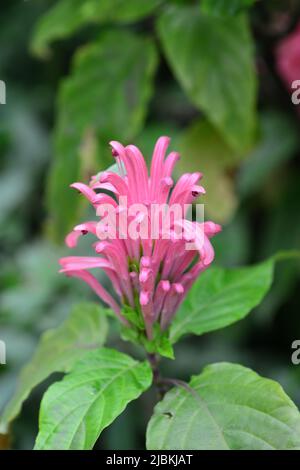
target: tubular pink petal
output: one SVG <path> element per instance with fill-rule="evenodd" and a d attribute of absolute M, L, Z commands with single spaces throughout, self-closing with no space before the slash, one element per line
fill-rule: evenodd
<path fill-rule="evenodd" d="M 140 266 L 144 267 L 145 268 L 150 268 L 152 264 L 152 262 L 151 257 L 147 256 L 143 256 L 140 261 Z"/>
<path fill-rule="evenodd" d="M 214 250 L 211 243 L 208 238 L 208 237 L 205 236 L 204 239 L 204 243 L 200 245 L 199 250 L 199 251 L 201 255 L 201 259 L 204 265 L 207 266 L 211 264 L 214 258 Z M 196 241 L 196 247 L 197 245 L 197 239 Z"/>
<path fill-rule="evenodd" d="M 64 270 L 78 270 L 82 269 L 101 268 L 107 268 L 113 270 L 113 268 L 110 263 L 110 262 L 103 258 L 97 257 L 87 257 L 73 256 L 68 257 L 60 258 L 59 262 L 63 269 Z"/>
<path fill-rule="evenodd" d="M 121 158 L 123 161 L 126 160 L 126 152 L 124 147 L 120 142 L 116 141 L 110 141 L 109 144 L 112 148 L 115 153 L 114 156 L 117 157 Z"/>
<path fill-rule="evenodd" d="M 95 191 L 88 186 L 82 183 L 78 182 L 70 184 L 70 187 L 75 189 L 81 193 L 93 204 L 93 201 L 96 195 Z"/>
<path fill-rule="evenodd" d="M 129 196 L 129 190 L 127 185 L 123 178 L 116 174 L 117 173 L 109 172 L 103 172 L 101 176 L 100 177 L 100 183 L 109 183 L 114 187 L 115 187 L 118 193 L 118 196 L 128 196 L 129 201 L 128 202 L 132 201 L 131 200 Z"/>
<path fill-rule="evenodd" d="M 95 193 L 95 195 L 92 201 L 93 204 L 97 206 L 101 204 L 110 204 L 114 207 L 116 207 L 118 206 L 116 201 L 110 196 L 102 193 L 98 194 Z"/>
<path fill-rule="evenodd" d="M 96 243 L 95 248 L 96 252 L 100 254 L 102 253 L 110 259 L 111 263 L 115 270 L 117 272 L 126 277 L 127 273 L 128 273 L 127 268 L 127 262 L 125 257 L 118 247 L 107 241 L 103 241 Z"/>
<path fill-rule="evenodd" d="M 101 268 L 105 273 L 112 283 L 113 286 L 118 295 L 121 295 L 120 285 L 114 269 L 111 264 L 107 259 L 98 257 L 69 257 L 61 258 L 59 261 L 62 267 L 60 271 L 61 273 L 65 273 L 67 276 L 69 271 L 85 270 L 88 269 Z"/>
<path fill-rule="evenodd" d="M 174 170 L 176 164 L 180 158 L 180 157 L 179 153 L 175 152 L 171 152 L 167 157 L 165 161 L 164 170 L 164 176 L 172 176 L 172 174 Z"/>
<path fill-rule="evenodd" d="M 185 273 L 181 278 L 180 282 L 184 286 L 185 292 L 185 296 L 195 281 L 201 273 L 205 271 L 205 270 L 209 267 L 204 265 L 202 261 L 200 260 L 191 268 L 189 272 Z"/>
<path fill-rule="evenodd" d="M 150 196 L 151 200 L 155 200 L 155 196 L 157 188 L 157 185 L 164 174 L 163 169 L 164 171 L 164 157 L 170 141 L 170 137 L 163 136 L 158 139 L 155 146 L 152 159 L 150 174 Z"/>
<path fill-rule="evenodd" d="M 124 147 L 119 142 L 115 141 L 111 141 L 110 144 L 112 148 L 112 156 L 115 157 L 118 166 L 119 172 L 119 174 L 123 177 L 124 177 L 126 173 L 122 164 L 122 160 L 121 155 L 124 154 Z"/>
<path fill-rule="evenodd" d="M 132 282 L 133 290 L 134 288 L 137 292 L 139 290 L 139 286 L 138 273 L 134 271 L 129 272 L 130 278 Z"/>
<path fill-rule="evenodd" d="M 174 188 L 174 189 L 170 198 L 170 205 L 175 204 L 181 201 L 182 195 L 186 193 L 186 192 L 191 193 L 192 192 L 192 188 L 196 185 L 201 178 L 202 174 L 198 172 L 194 173 L 188 174 L 183 174 L 179 179 L 177 183 Z"/>
<path fill-rule="evenodd" d="M 98 181 L 94 183 L 92 187 L 93 189 L 97 189 L 106 190 L 111 192 L 117 195 L 119 195 L 117 188 L 112 184 L 110 183 L 101 183 Z"/>
<path fill-rule="evenodd" d="M 188 269 L 193 261 L 196 259 L 197 253 L 197 252 L 192 250 L 188 250 L 180 257 L 179 258 L 177 262 L 175 261 L 174 265 L 172 268 L 171 275 L 175 282 L 179 281 L 184 271 Z"/>
<path fill-rule="evenodd" d="M 205 231 L 205 224 L 194 223 L 186 220 L 184 220 L 183 223 L 185 234 L 188 239 L 194 241 L 195 247 L 200 253 L 200 257 L 203 263 L 207 266 L 213 261 L 214 257 L 214 250 L 207 236 L 204 231 Z"/>
<path fill-rule="evenodd" d="M 201 194 L 206 194 L 206 191 L 202 186 L 198 185 L 193 185 L 191 188 L 191 192 L 193 197 L 197 197 Z"/>
<path fill-rule="evenodd" d="M 184 286 L 180 283 L 173 283 L 170 290 L 166 296 L 163 308 L 160 322 L 162 330 L 166 329 L 171 319 L 174 315 L 176 311 L 175 306 L 180 300 L 184 293 Z"/>
<path fill-rule="evenodd" d="M 160 280 L 158 284 L 155 292 L 154 299 L 154 313 L 155 321 L 157 320 L 162 309 L 166 295 L 169 291 L 171 286 L 169 280 Z"/>
<path fill-rule="evenodd" d="M 210 221 L 206 221 L 205 223 L 204 221 L 204 233 L 210 238 L 218 233 L 222 231 L 222 229 L 221 225 L 215 223 Z"/>
<path fill-rule="evenodd" d="M 82 270 L 76 270 L 74 271 L 68 271 L 67 275 L 72 277 L 76 277 L 81 279 L 88 284 L 91 288 L 98 296 L 104 302 L 113 309 L 118 317 L 124 324 L 128 325 L 128 323 L 121 314 L 119 305 L 116 302 L 112 297 L 106 290 L 92 274 L 86 271 Z"/>
<path fill-rule="evenodd" d="M 128 145 L 126 148 L 126 153 L 131 160 L 132 161 L 135 180 L 132 183 L 136 185 L 136 190 L 138 198 L 138 201 L 143 202 L 147 201 L 149 197 L 148 184 L 148 173 L 146 164 L 143 156 L 140 151 L 136 146 L 132 145 Z"/>
<path fill-rule="evenodd" d="M 162 276 L 165 280 L 169 277 L 174 261 L 178 245 L 175 241 L 171 241 L 171 242 L 165 255 L 163 262 Z"/>
<path fill-rule="evenodd" d="M 65 240 L 65 244 L 70 248 L 75 248 L 77 245 L 79 237 L 83 234 L 79 231 L 72 231 L 66 236 Z"/>
<path fill-rule="evenodd" d="M 171 189 L 174 183 L 171 177 L 164 177 L 160 182 L 158 190 L 157 201 L 157 203 L 162 204 L 166 203 Z"/>
<path fill-rule="evenodd" d="M 142 268 L 141 272 L 140 270 L 139 280 L 142 290 L 149 292 L 153 297 L 154 284 L 155 280 L 153 274 L 153 270 L 148 268 Z"/>
<path fill-rule="evenodd" d="M 128 183 L 130 187 L 131 200 L 136 202 L 137 198 L 137 190 L 136 186 L 138 183 L 136 176 L 134 167 L 134 163 L 130 154 L 128 153 L 127 148 L 124 148 L 120 143 L 115 141 L 111 141 L 110 144 L 118 157 L 121 165 L 123 164 L 126 170 L 127 175 L 128 179 Z"/>
<path fill-rule="evenodd" d="M 75 231 L 81 232 L 82 235 L 86 235 L 87 233 L 91 233 L 94 235 L 96 235 L 97 226 L 97 222 L 95 221 L 89 221 L 91 222 L 86 222 L 78 225 L 74 228 L 74 232 Z"/>
<path fill-rule="evenodd" d="M 66 245 L 70 248 L 73 248 L 77 246 L 78 240 L 81 235 L 85 235 L 90 232 L 91 233 L 96 234 L 96 222 L 92 221 L 93 222 L 87 222 L 83 224 L 81 224 L 75 227 L 72 232 L 71 232 L 66 236 L 65 241 Z"/>
<path fill-rule="evenodd" d="M 149 292 L 141 291 L 139 301 L 140 299 L 140 303 L 142 312 L 144 319 L 146 331 L 147 335 L 150 340 L 153 338 L 153 330 L 152 326 L 154 321 L 154 316 L 153 303 L 150 295 Z"/>
<path fill-rule="evenodd" d="M 128 264 L 126 258 L 122 254 L 118 248 L 111 243 L 107 242 L 99 242 L 96 246 L 96 253 L 104 253 L 105 255 L 110 261 L 116 272 L 119 273 L 120 283 L 121 288 L 124 294 L 132 306 L 134 305 L 134 301 L 131 283 L 128 274 Z"/>

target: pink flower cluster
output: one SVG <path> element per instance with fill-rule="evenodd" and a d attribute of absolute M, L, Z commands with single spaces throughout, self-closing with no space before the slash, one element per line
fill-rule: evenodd
<path fill-rule="evenodd" d="M 80 236 L 91 233 L 98 238 L 94 245 L 95 257 L 67 257 L 60 259 L 61 271 L 67 275 L 80 278 L 87 283 L 102 300 L 114 310 L 116 314 L 124 324 L 129 324 L 122 311 L 122 306 L 130 307 L 139 313 L 144 322 L 147 337 L 151 340 L 153 333 L 153 326 L 157 321 L 163 330 L 167 328 L 176 311 L 197 278 L 213 261 L 215 253 L 209 239 L 221 230 L 220 226 L 212 222 L 192 222 L 183 217 L 181 221 L 175 220 L 169 229 L 169 236 L 165 238 L 162 220 L 158 239 L 122 237 L 116 236 L 103 240 L 99 235 L 99 221 L 91 221 L 80 224 L 66 237 L 66 244 L 70 247 L 75 247 Z M 186 204 L 191 204 L 204 190 L 198 183 L 202 175 L 198 173 L 187 173 L 182 175 L 175 185 L 171 176 L 175 165 L 180 155 L 175 151 L 166 156 L 170 138 L 161 136 L 155 145 L 149 177 L 145 160 L 139 149 L 133 145 L 124 146 L 115 141 L 111 141 L 112 153 L 116 160 L 119 168 L 119 174 L 112 171 L 101 172 L 98 177 L 93 177 L 89 186 L 79 182 L 71 185 L 87 198 L 96 210 L 103 204 L 110 204 L 117 212 L 121 212 L 120 199 L 126 197 L 129 205 L 141 203 L 150 209 L 152 204 L 179 204 L 185 213 Z M 101 268 L 110 280 L 117 296 L 116 301 L 89 270 Z M 184 238 L 176 237 L 176 224 L 186 228 Z M 192 249 L 186 249 L 186 242 L 193 242 Z M 102 226 L 100 230 L 110 231 L 109 226 Z M 142 221 L 143 217 L 138 214 L 136 218 Z"/>
<path fill-rule="evenodd" d="M 280 75 L 288 87 L 291 88 L 293 81 L 300 80 L 300 22 L 295 30 L 287 36 L 282 39 L 279 43 L 277 47 L 275 52 L 276 58 L 277 68 Z"/>

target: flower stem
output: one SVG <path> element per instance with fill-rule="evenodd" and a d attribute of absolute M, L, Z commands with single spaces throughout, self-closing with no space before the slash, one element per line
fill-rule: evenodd
<path fill-rule="evenodd" d="M 153 382 L 157 390 L 158 398 L 160 400 L 161 400 L 166 392 L 166 390 L 164 384 L 164 380 L 160 373 L 159 368 L 159 356 L 153 353 L 148 353 L 147 356 L 149 362 L 153 373 Z"/>
<path fill-rule="evenodd" d="M 188 392 L 192 394 L 198 399 L 199 399 L 194 389 L 193 389 L 184 381 L 179 379 L 167 378 L 161 376 L 159 369 L 159 363 L 160 357 L 153 353 L 148 353 L 147 356 L 149 362 L 153 373 L 153 382 L 157 390 L 158 398 L 160 400 L 162 399 L 168 390 L 174 386 L 181 387 L 188 391 Z"/>

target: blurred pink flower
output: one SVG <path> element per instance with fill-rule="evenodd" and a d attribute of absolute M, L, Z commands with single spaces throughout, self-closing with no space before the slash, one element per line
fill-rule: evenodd
<path fill-rule="evenodd" d="M 66 244 L 70 247 L 75 247 L 80 236 L 91 233 L 98 238 L 94 246 L 96 257 L 67 257 L 60 259 L 61 271 L 67 275 L 80 278 L 87 283 L 104 302 L 112 308 L 123 323 L 128 325 L 121 308 L 125 306 L 135 309 L 143 320 L 147 336 L 152 339 L 154 323 L 159 322 L 162 330 L 166 329 L 179 306 L 196 279 L 213 261 L 214 251 L 209 239 L 221 230 L 220 226 L 212 222 L 191 222 L 185 218 L 186 204 L 191 204 L 204 190 L 198 183 L 202 175 L 199 173 L 183 174 L 173 188 L 172 172 L 179 157 L 178 152 L 172 152 L 165 158 L 169 141 L 169 137 L 160 137 L 155 145 L 149 178 L 145 160 L 139 149 L 132 144 L 125 147 L 115 141 L 111 141 L 112 153 L 118 164 L 119 174 L 108 170 L 92 178 L 89 186 L 82 183 L 75 183 L 71 185 L 86 197 L 99 213 L 99 208 L 109 204 L 119 216 L 125 210 L 120 200 L 127 197 L 128 205 L 143 204 L 146 210 L 128 218 L 139 225 L 146 221 L 149 225 L 146 237 L 132 238 L 126 226 L 125 230 L 120 221 L 116 222 L 117 234 L 113 235 L 112 226 L 94 221 L 87 222 L 79 225 L 66 237 Z M 152 237 L 153 222 L 150 215 L 150 208 L 155 204 L 167 204 L 170 208 L 175 204 L 182 208 L 183 217 L 173 217 L 167 230 L 163 220 L 160 219 L 157 238 Z M 88 271 L 99 268 L 106 273 L 111 282 L 119 300 L 115 300 L 93 275 Z M 178 227 L 184 228 L 184 236 L 179 239 L 176 235 Z M 187 242 L 192 243 L 191 247 L 187 248 Z"/>
<path fill-rule="evenodd" d="M 276 63 L 278 71 L 281 77 L 290 90 L 293 81 L 300 80 L 300 22 L 293 32 L 286 36 L 279 42 L 275 51 Z"/>

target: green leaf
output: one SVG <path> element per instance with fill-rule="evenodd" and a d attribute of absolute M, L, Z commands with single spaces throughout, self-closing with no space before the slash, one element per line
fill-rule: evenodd
<path fill-rule="evenodd" d="M 177 148 L 182 156 L 177 168 L 180 172 L 185 171 L 200 171 L 204 173 L 203 184 L 206 190 L 206 194 L 200 202 L 205 204 L 205 211 L 207 215 L 217 222 L 222 223 L 228 222 L 233 216 L 237 207 L 238 203 L 235 192 L 234 183 L 234 179 L 228 174 L 240 162 L 242 157 L 241 153 L 234 152 L 216 131 L 214 127 L 204 119 L 196 121 L 182 132 L 178 139 Z"/>
<path fill-rule="evenodd" d="M 153 327 L 153 339 L 149 340 L 144 337 L 142 343 L 144 347 L 148 353 L 157 353 L 162 356 L 170 359 L 174 359 L 174 353 L 172 345 L 169 338 L 169 331 L 161 331 L 160 325 L 157 322 Z"/>
<path fill-rule="evenodd" d="M 1 418 L 1 424 L 3 425 L 14 419 L 20 411 L 22 404 L 29 395 L 32 389 L 47 378 L 51 374 L 55 372 L 68 372 L 75 362 L 85 354 L 87 350 L 102 347 L 107 336 L 108 326 L 104 309 L 93 303 L 83 303 L 75 305 L 69 317 L 61 326 L 56 329 L 46 331 L 42 336 L 40 342 L 34 355 L 29 364 L 27 364 L 21 373 L 17 389 L 15 393 L 6 407 Z"/>
<path fill-rule="evenodd" d="M 244 9 L 251 7 L 255 2 L 257 0 L 229 0 L 231 1 L 225 0 L 201 0 L 201 10 L 205 13 L 221 16 L 231 16 L 236 14 L 240 12 Z"/>
<path fill-rule="evenodd" d="M 125 305 L 122 310 L 122 313 L 125 318 L 129 321 L 131 325 L 135 327 L 139 330 L 144 330 L 145 328 L 144 320 L 142 315 L 140 311 L 127 305 Z"/>
<path fill-rule="evenodd" d="M 102 35 L 98 41 L 88 45 L 77 52 L 71 74 L 62 84 L 59 95 L 59 107 L 58 119 L 55 131 L 55 159 L 51 171 L 48 189 L 48 205 L 50 210 L 52 235 L 60 241 L 78 218 L 82 198 L 69 188 L 69 184 L 80 179 L 86 180 L 102 168 L 104 169 L 111 160 L 111 155 L 108 148 L 108 142 L 116 137 L 123 142 L 131 141 L 142 128 L 148 102 L 152 92 L 152 81 L 157 63 L 157 57 L 155 47 L 150 39 L 139 37 L 125 31 L 111 31 Z"/>
<path fill-rule="evenodd" d="M 256 124 L 256 78 L 254 64 L 254 52 L 253 43 L 246 17 L 242 15 L 224 19 L 202 14 L 198 5 L 188 7 L 172 6 L 158 19 L 158 32 L 168 60 L 177 78 L 191 100 L 199 109 L 204 111 L 209 119 L 219 130 L 228 143 L 237 150 L 243 150 L 251 145 L 253 140 Z"/>
<path fill-rule="evenodd" d="M 297 408 L 286 394 L 278 383 L 260 376 L 251 370 L 240 365 L 227 363 L 218 363 L 206 367 L 200 375 L 193 377 L 189 385 L 172 389 L 155 408 L 155 412 L 149 423 L 147 433 L 147 448 L 151 450 L 188 449 L 203 450 L 283 450 L 300 448 L 300 415 Z"/>
<path fill-rule="evenodd" d="M 32 39 L 31 48 L 35 54 L 44 57 L 49 53 L 49 44 L 54 40 L 63 39 L 71 35 L 81 28 L 89 23 L 109 22 L 120 23 L 134 22 L 140 20 L 149 15 L 158 7 L 162 0 L 147 0 L 147 2 L 142 2 L 139 0 L 84 0 L 59 0 L 45 15 L 40 18 L 35 28 L 34 34 Z"/>
<path fill-rule="evenodd" d="M 125 408 L 129 402 L 135 399 L 151 385 L 152 379 L 152 372 L 148 362 L 141 363 L 124 354 L 117 351 L 103 348 L 99 350 L 89 352 L 78 362 L 74 366 L 70 374 L 66 375 L 63 380 L 52 385 L 45 394 L 41 405 L 39 423 L 39 432 L 35 446 L 35 450 L 59 450 L 78 449 L 87 450 L 93 447 L 100 434 Z"/>
<path fill-rule="evenodd" d="M 124 341 L 128 341 L 141 346 L 149 353 L 156 353 L 162 356 L 170 359 L 174 359 L 174 352 L 172 344 L 169 337 L 169 331 L 161 331 L 160 325 L 156 322 L 153 326 L 153 337 L 150 341 L 146 335 L 144 323 L 139 314 L 129 307 L 122 311 L 123 315 L 131 322 L 131 327 L 123 326 L 121 328 L 121 337 Z"/>
<path fill-rule="evenodd" d="M 278 111 L 266 111 L 261 115 L 260 122 L 260 138 L 256 147 L 250 153 L 247 157 L 241 168 L 238 180 L 238 185 L 239 191 L 242 196 L 250 195 L 261 187 L 269 176 L 282 164 L 295 155 L 299 145 L 299 140 L 297 123 L 287 115 Z"/>
<path fill-rule="evenodd" d="M 170 333 L 170 338 L 173 343 L 177 341 L 180 337 L 188 333 L 193 333 L 199 335 L 211 331 L 225 327 L 245 317 L 253 308 L 259 304 L 269 289 L 273 279 L 274 259 L 270 259 L 254 266 L 230 269 L 226 269 L 219 267 L 213 267 L 204 272 L 195 283 L 176 315 L 172 323 Z"/>

